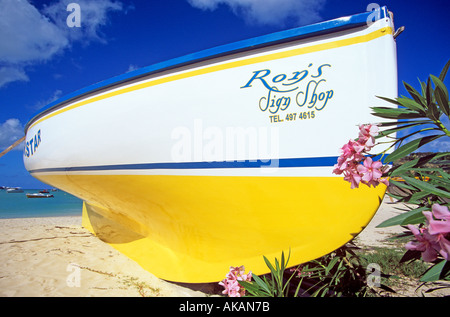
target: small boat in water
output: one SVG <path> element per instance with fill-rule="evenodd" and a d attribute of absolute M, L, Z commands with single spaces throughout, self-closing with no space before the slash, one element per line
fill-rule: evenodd
<path fill-rule="evenodd" d="M 6 191 L 8 193 L 23 193 L 24 191 L 19 187 L 15 187 L 13 188 L 7 188 Z"/>
<path fill-rule="evenodd" d="M 55 196 L 51 194 L 39 193 L 28 193 L 26 194 L 27 198 L 52 198 Z"/>
<path fill-rule="evenodd" d="M 371 113 L 372 106 L 395 106 L 375 97 L 397 98 L 397 68 L 393 21 L 387 8 L 288 30 L 207 50 L 130 72 L 80 90 L 51 103 L 27 123 L 24 156 L 25 168 L 36 178 L 84 200 L 82 225 L 161 279 L 192 283 L 222 281 L 230 266 L 242 266 L 258 275 L 270 272 L 262 258 L 280 257 L 281 251 L 291 251 L 290 265 L 300 264 L 322 256 L 342 246 L 364 229 L 379 208 L 387 186 L 350 188 L 350 184 L 332 173 L 340 148 L 352 138 L 358 125 L 378 121 Z"/>

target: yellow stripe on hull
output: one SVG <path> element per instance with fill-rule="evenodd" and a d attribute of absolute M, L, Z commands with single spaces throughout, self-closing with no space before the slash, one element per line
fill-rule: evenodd
<path fill-rule="evenodd" d="M 83 226 L 160 278 L 172 281 L 194 283 L 213 282 L 223 279 L 231 266 L 243 265 L 257 275 L 269 272 L 261 256 L 271 259 L 280 256 L 282 250 L 291 250 L 291 265 L 300 264 L 324 255 L 345 244 L 361 231 L 369 222 L 378 208 L 386 189 L 384 185 L 373 188 L 350 189 L 350 185 L 341 178 L 323 177 L 174 176 L 160 175 L 72 175 L 38 174 L 33 176 L 82 198 L 87 202 L 83 208 Z"/>

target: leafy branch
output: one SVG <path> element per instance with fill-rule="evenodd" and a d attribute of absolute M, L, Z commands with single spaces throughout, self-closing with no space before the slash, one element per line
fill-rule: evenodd
<path fill-rule="evenodd" d="M 373 115 L 389 120 L 378 125 L 385 128 L 376 138 L 388 138 L 392 144 L 383 153 L 396 148 L 384 160 L 394 163 L 394 167 L 389 173 L 390 183 L 395 189 L 395 193 L 389 192 L 390 196 L 406 204 L 402 214 L 389 219 L 382 223 L 377 227 L 385 227 L 399 225 L 408 227 L 413 232 L 404 234 L 414 236 L 420 240 L 409 245 L 410 250 L 405 253 L 404 260 L 417 260 L 427 252 L 427 259 L 431 258 L 433 265 L 422 277 L 422 281 L 432 281 L 440 279 L 450 279 L 449 255 L 446 249 L 450 242 L 450 232 L 444 231 L 437 233 L 429 234 L 427 226 L 431 226 L 430 221 L 437 221 L 441 227 L 450 225 L 450 219 L 447 215 L 450 198 L 450 174 L 442 167 L 450 157 L 450 152 L 433 153 L 404 162 L 402 161 L 424 145 L 442 138 L 450 138 L 450 132 L 444 124 L 444 119 L 448 120 L 449 114 L 449 91 L 444 83 L 450 64 L 450 59 L 444 67 L 438 77 L 431 74 L 426 82 L 419 81 L 421 89 L 417 90 L 407 83 L 403 83 L 410 97 L 403 96 L 393 99 L 382 97 L 378 97 L 397 106 L 399 108 L 379 107 L 372 107 Z M 444 217 L 439 213 L 438 219 L 434 213 L 434 208 L 445 208 Z M 400 131 L 405 131 L 406 135 L 399 137 L 395 135 Z M 425 132 L 427 135 L 411 139 Z M 413 225 L 419 224 L 417 231 Z"/>

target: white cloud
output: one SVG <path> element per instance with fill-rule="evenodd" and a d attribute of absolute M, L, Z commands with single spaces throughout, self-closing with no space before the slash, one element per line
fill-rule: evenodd
<path fill-rule="evenodd" d="M 192 6 L 204 10 L 215 10 L 221 4 L 229 6 L 236 15 L 242 17 L 247 23 L 265 25 L 283 25 L 288 21 L 292 21 L 299 26 L 316 22 L 321 20 L 320 11 L 324 7 L 326 0 L 266 0 L 263 2 L 260 0 L 187 0 Z"/>
<path fill-rule="evenodd" d="M 24 136 L 24 128 L 18 119 L 12 118 L 7 120 L 3 123 L 0 123 L 0 150 L 4 150 L 11 145 L 17 140 Z M 22 150 L 24 148 L 18 145 L 15 149 Z"/>
<path fill-rule="evenodd" d="M 0 0 L 0 19 L 2 27 L 0 27 L 0 41 L 2 45 L 0 52 L 0 61 L 14 64 L 17 63 L 33 61 L 45 61 L 68 45 L 68 41 L 61 30 L 44 16 L 32 5 L 24 0 L 13 1 L 11 0 Z"/>
<path fill-rule="evenodd" d="M 19 81 L 28 81 L 29 79 L 24 70 L 19 67 L 16 67 L 8 66 L 6 67 L 1 67 L 0 70 L 0 87 L 4 86 L 5 85 L 10 82 Z"/>
<path fill-rule="evenodd" d="M 108 23 L 108 14 L 113 11 L 118 11 L 122 9 L 122 3 L 112 0 L 98 0 L 94 1 L 78 0 L 81 11 L 81 28 L 69 28 L 66 23 L 67 16 L 71 13 L 66 10 L 69 0 L 61 0 L 45 7 L 41 12 L 27 0 L 0 0 L 0 41 L 1 45 L 0 56 L 0 87 L 14 81 L 20 80 L 24 81 L 28 80 L 25 70 L 27 66 L 48 61 L 69 48 L 74 41 L 80 41 L 84 44 L 94 41 L 106 42 L 99 29 Z"/>

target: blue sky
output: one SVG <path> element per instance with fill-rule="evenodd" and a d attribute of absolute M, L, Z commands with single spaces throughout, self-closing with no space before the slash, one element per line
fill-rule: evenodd
<path fill-rule="evenodd" d="M 408 95 L 400 82 L 405 81 L 418 88 L 417 77 L 425 81 L 429 74 L 438 74 L 450 56 L 450 20 L 448 16 L 449 0 L 390 0 L 383 2 L 356 0 L 117 0 L 56 0 L 50 1 L 0 0 L 0 152 L 23 135 L 23 128 L 29 119 L 48 103 L 73 91 L 131 70 L 212 47 L 291 28 L 363 12 L 370 3 L 385 5 L 394 13 L 395 27 L 405 26 L 405 30 L 397 39 L 399 87 L 399 95 Z M 47 187 L 30 176 L 23 166 L 21 147 L 0 158 L 0 185 L 33 188 Z M 81 27 L 68 28 L 66 18 L 71 13 L 66 10 L 68 3 L 79 3 L 81 15 Z M 433 151 L 449 151 L 450 142 L 441 137 L 442 143 L 423 149 Z"/>

